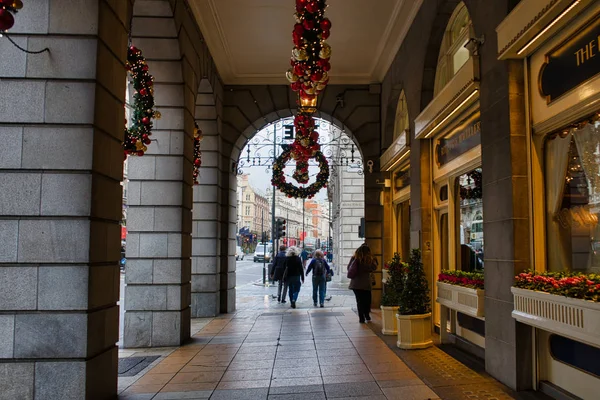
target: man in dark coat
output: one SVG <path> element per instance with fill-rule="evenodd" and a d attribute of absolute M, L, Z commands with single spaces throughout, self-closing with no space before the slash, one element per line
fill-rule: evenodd
<path fill-rule="evenodd" d="M 278 281 L 278 293 L 277 295 L 278 303 L 284 303 L 286 302 L 285 298 L 288 291 L 288 287 L 286 282 L 284 281 L 283 276 L 285 270 L 286 252 L 286 245 L 281 245 L 278 252 L 273 261 L 273 274 L 270 278 L 274 281 Z"/>

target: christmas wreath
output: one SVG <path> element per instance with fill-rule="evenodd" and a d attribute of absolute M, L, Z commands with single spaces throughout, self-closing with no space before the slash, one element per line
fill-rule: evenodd
<path fill-rule="evenodd" d="M 151 142 L 152 119 L 160 119 L 160 112 L 154 110 L 154 98 L 153 77 L 148 72 L 148 67 L 141 51 L 134 46 L 130 46 L 128 50 L 126 69 L 131 73 L 133 86 L 135 91 L 134 96 L 133 115 L 131 127 L 125 126 L 124 139 L 123 145 L 125 158 L 129 155 L 143 156 Z"/>
<path fill-rule="evenodd" d="M 469 199 L 473 200 L 482 199 L 482 174 L 481 170 L 477 169 L 467 173 L 468 181 L 469 185 L 473 184 L 473 187 L 460 186 L 460 196 L 461 200 Z"/>
<path fill-rule="evenodd" d="M 316 151 L 314 157 L 318 163 L 319 167 L 319 172 L 314 183 L 306 187 L 299 187 L 287 182 L 284 173 L 285 164 L 292 158 L 293 148 L 289 145 L 284 145 L 284 151 L 276 160 L 273 166 L 273 172 L 272 185 L 278 188 L 284 194 L 291 198 L 313 198 L 322 188 L 327 187 L 327 183 L 329 178 L 329 166 L 326 158 L 321 151 Z M 308 176 L 308 162 L 306 165 L 306 173 Z"/>
<path fill-rule="evenodd" d="M 195 185 L 199 184 L 198 178 L 199 176 L 199 169 L 202 163 L 201 158 L 202 152 L 201 154 L 200 144 L 203 139 L 203 135 L 196 122 L 195 124 L 194 131 L 194 146 L 193 179 Z"/>
<path fill-rule="evenodd" d="M 15 20 L 13 14 L 16 14 L 23 6 L 22 0 L 0 0 L 0 33 L 5 32 L 10 29 L 14 26 Z"/>

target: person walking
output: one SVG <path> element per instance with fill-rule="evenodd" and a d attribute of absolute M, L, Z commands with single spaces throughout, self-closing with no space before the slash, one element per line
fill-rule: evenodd
<path fill-rule="evenodd" d="M 316 250 L 313 258 L 308 266 L 306 273 L 307 277 L 312 270 L 313 274 L 312 276 L 313 294 L 313 301 L 315 308 L 317 305 L 317 292 L 320 306 L 322 309 L 324 306 L 327 282 L 327 276 L 332 276 L 333 272 L 327 262 L 325 261 L 323 252 L 320 250 Z"/>
<path fill-rule="evenodd" d="M 286 298 L 288 290 L 288 286 L 283 277 L 285 269 L 286 253 L 286 249 L 287 249 L 285 245 L 281 245 L 278 252 L 273 261 L 273 273 L 270 279 L 278 282 L 278 290 L 277 295 L 278 303 L 286 303 Z"/>
<path fill-rule="evenodd" d="M 299 256 L 299 250 L 295 247 L 291 247 L 287 250 L 285 263 L 286 267 L 283 275 L 284 279 L 288 286 L 289 290 L 289 296 L 292 308 L 296 308 L 296 303 L 301 286 L 304 282 L 304 270 L 301 259 Z"/>
<path fill-rule="evenodd" d="M 370 249 L 367 244 L 363 244 L 357 249 L 348 266 L 348 272 L 347 277 L 351 279 L 349 287 L 354 292 L 356 299 L 359 318 L 359 323 L 364 323 L 371 320 L 370 316 L 371 302 L 371 292 L 374 282 L 370 274 L 377 269 L 377 260 L 373 257 Z"/>

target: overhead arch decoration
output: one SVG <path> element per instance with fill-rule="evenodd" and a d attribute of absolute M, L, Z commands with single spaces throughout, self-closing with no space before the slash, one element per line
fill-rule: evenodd
<path fill-rule="evenodd" d="M 292 52 L 291 67 L 285 75 L 290 82 L 292 90 L 298 93 L 298 101 L 299 109 L 294 121 L 296 135 L 294 142 L 290 145 L 283 145 L 283 153 L 274 161 L 272 185 L 289 197 L 302 198 L 311 198 L 323 188 L 327 187 L 327 183 L 329 179 L 329 164 L 319 145 L 319 135 L 315 128 L 314 114 L 316 111 L 317 97 L 325 88 L 329 81 L 328 72 L 330 68 L 331 47 L 324 41 L 330 36 L 331 21 L 324 16 L 327 5 L 325 0 L 296 0 L 296 21 L 292 35 L 294 46 Z M 293 174 L 294 180 L 301 184 L 307 184 L 309 180 L 309 161 L 314 158 L 318 162 L 319 170 L 315 182 L 307 187 L 300 187 L 286 181 L 284 171 L 286 163 L 291 160 L 296 161 L 296 168 Z"/>

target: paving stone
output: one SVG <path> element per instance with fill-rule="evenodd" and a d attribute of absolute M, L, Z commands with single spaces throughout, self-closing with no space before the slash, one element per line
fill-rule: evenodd
<path fill-rule="evenodd" d="M 383 393 L 375 382 L 362 382 L 360 383 L 356 383 L 324 384 L 326 394 L 328 398 L 349 397 L 354 396 L 366 396 L 383 395 Z"/>
<path fill-rule="evenodd" d="M 299 393 L 295 394 L 289 394 L 269 395 L 268 399 L 271 400 L 325 400 L 326 398 L 324 393 Z"/>
<path fill-rule="evenodd" d="M 439 399 L 436 393 L 433 392 L 428 386 L 424 385 L 417 385 L 413 386 L 400 387 L 386 388 L 382 389 L 387 399 L 392 400 L 430 400 Z"/>
<path fill-rule="evenodd" d="M 253 389 L 231 390 L 215 390 L 211 396 L 211 400 L 267 400 L 268 392 L 269 388 L 257 388 Z"/>
<path fill-rule="evenodd" d="M 272 386 L 269 391 L 269 395 L 291 394 L 306 393 L 311 393 L 315 392 L 320 393 L 324 393 L 323 385 L 297 385 L 295 386 Z"/>
<path fill-rule="evenodd" d="M 213 392 L 211 389 L 206 391 L 200 391 L 178 392 L 162 392 L 157 394 L 156 397 L 153 397 L 152 400 L 177 400 L 198 399 L 202 399 L 209 398 Z"/>

